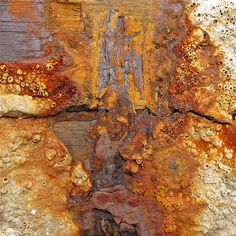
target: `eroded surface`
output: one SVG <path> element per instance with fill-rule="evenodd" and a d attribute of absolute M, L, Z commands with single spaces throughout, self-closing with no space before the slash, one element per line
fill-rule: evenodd
<path fill-rule="evenodd" d="M 104 1 L 60 1 L 52 0 L 43 2 L 26 3 L 36 11 L 34 4 L 44 9 L 43 14 L 35 14 L 42 24 L 37 27 L 50 33 L 52 37 L 44 38 L 38 34 L 41 54 L 34 63 L 35 57 L 31 57 L 28 61 L 24 56 L 15 58 L 14 62 L 6 64 L 4 62 L 12 61 L 10 55 L 1 58 L 1 67 L 10 73 L 2 71 L 0 96 L 4 96 L 5 108 L 1 113 L 5 114 L 18 112 L 33 115 L 42 115 L 55 114 L 59 111 L 70 106 L 85 106 L 91 109 L 112 109 L 120 98 L 127 100 L 134 110 L 148 108 L 153 112 L 166 114 L 170 113 L 168 106 L 168 83 L 173 63 L 169 54 L 169 47 L 179 35 L 176 26 L 183 9 L 182 3 L 177 1 L 140 1 L 136 2 L 130 1 L 123 3 L 123 1 L 110 2 Z M 15 7 L 13 1 L 5 1 L 3 6 L 14 10 L 6 14 L 12 14 L 15 20 L 14 27 L 20 28 L 20 22 L 27 21 L 27 17 L 16 7 L 26 2 L 17 1 Z M 14 95 L 13 99 L 27 101 L 29 109 L 18 108 L 21 103 L 13 105 L 8 102 L 13 97 L 5 96 L 7 94 Z M 21 32 L 24 37 L 33 36 L 36 23 L 27 25 L 27 31 Z M 24 76 L 16 76 L 17 71 L 22 71 Z M 3 51 L 8 51 L 8 46 L 3 46 Z M 31 83 L 27 81 L 30 76 Z"/>
<path fill-rule="evenodd" d="M 68 202 L 70 197 L 70 191 L 75 191 L 77 187 L 81 191 L 88 191 L 91 186 L 90 181 L 80 162 L 73 163 L 72 158 L 63 145 L 54 135 L 48 126 L 48 122 L 41 120 L 27 120 L 1 119 L 0 124 L 1 136 L 0 159 L 0 174 L 1 182 L 0 191 L 1 195 L 0 204 L 0 226 L 0 235 L 78 235 L 79 229 L 70 211 Z"/>
<path fill-rule="evenodd" d="M 210 116 L 219 121 L 233 123 L 235 119 L 235 70 L 234 66 L 235 48 L 235 40 L 234 36 L 235 28 L 235 4 L 231 1 L 212 1 L 208 3 L 205 1 L 191 1 L 186 6 L 183 26 L 187 29 L 179 43 L 175 45 L 174 50 L 176 57 L 176 70 L 173 76 L 171 88 L 173 106 L 178 109 L 184 112 L 192 110 L 206 116 Z"/>
<path fill-rule="evenodd" d="M 234 236 L 236 231 L 235 166 L 235 81 L 235 3 L 227 0 L 203 1 L 160 0 L 130 1 L 101 1 L 57 0 L 39 1 L 10 0 L 0 3 L 0 32 L 5 36 L 0 38 L 0 116 L 27 116 L 27 119 L 0 118 L 0 177 L 2 181 L 0 185 L 0 235 L 95 235 L 99 236 L 114 235 L 169 236 L 207 235 Z M 29 116 L 43 116 L 47 118 L 29 118 Z M 58 140 L 49 127 L 53 128 L 55 134 L 65 145 Z M 19 39 L 13 46 L 12 37 Z M 10 44 L 13 49 L 14 54 L 8 50 Z"/>

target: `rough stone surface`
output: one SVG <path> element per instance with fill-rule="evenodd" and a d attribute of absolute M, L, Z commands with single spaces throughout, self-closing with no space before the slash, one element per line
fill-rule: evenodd
<path fill-rule="evenodd" d="M 36 235 L 69 236 L 204 236 L 236 236 L 236 179 L 235 164 L 236 156 L 235 99 L 236 95 L 235 52 L 235 23 L 236 3 L 226 0 L 125 0 L 44 0 L 3 0 L 0 4 L 0 207 L 0 236 Z"/>
<path fill-rule="evenodd" d="M 174 46 L 174 50 L 176 57 L 176 68 L 171 86 L 172 100 L 174 107 L 182 112 L 193 111 L 206 116 L 209 116 L 218 121 L 223 122 L 234 123 L 235 119 L 235 80 L 236 76 L 235 71 L 235 46 L 236 44 L 234 35 L 235 33 L 235 3 L 232 1 L 221 1 L 215 0 L 210 2 L 198 0 L 196 1 L 190 1 L 186 5 L 185 16 L 185 20 L 182 25 L 186 31 L 181 40 Z"/>
<path fill-rule="evenodd" d="M 0 180 L 1 178 L 0 192 L 1 196 L 0 201 L 0 235 L 74 235 L 79 231 L 78 227 L 74 222 L 68 206 L 68 199 L 73 187 L 73 181 L 80 188 L 87 191 L 90 186 L 90 182 L 88 176 L 84 171 L 80 163 L 73 163 L 70 155 L 62 144 L 54 135 L 48 126 L 47 121 L 29 119 L 25 120 L 7 119 L 0 119 L 1 142 L 0 147 Z M 79 176 L 83 176 L 82 180 Z"/>

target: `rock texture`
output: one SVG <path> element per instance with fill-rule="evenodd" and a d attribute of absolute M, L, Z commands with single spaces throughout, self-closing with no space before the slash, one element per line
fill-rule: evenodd
<path fill-rule="evenodd" d="M 235 119 L 235 67 L 234 69 L 235 40 L 234 36 L 235 30 L 234 23 L 235 25 L 235 3 L 228 1 L 213 1 L 208 4 L 203 1 L 191 1 L 186 7 L 186 19 L 183 25 L 186 29 L 185 36 L 174 46 L 174 50 L 176 57 L 176 70 L 174 74 L 174 78 L 171 88 L 173 106 L 183 112 L 194 111 L 203 115 L 209 116 L 221 122 L 233 123 Z"/>
<path fill-rule="evenodd" d="M 57 139 L 48 126 L 47 121 L 30 119 L 26 120 L 6 119 L 1 119 L 0 124 L 1 136 L 0 159 L 0 175 L 1 181 L 0 192 L 1 196 L 0 201 L 0 214 L 1 218 L 0 225 L 0 235 L 76 235 L 80 230 L 73 220 L 68 203 L 70 196 L 71 189 L 75 190 L 78 187 L 86 191 L 91 187 L 90 181 L 80 162 L 73 163 L 72 159 L 62 143 Z"/>
<path fill-rule="evenodd" d="M 132 236 L 172 236 L 207 235 L 236 236 L 236 179 L 235 164 L 236 156 L 235 99 L 236 95 L 235 72 L 235 2 L 226 0 L 205 1 L 201 0 L 128 0 L 124 1 L 102 0 L 3 0 L 0 4 L 0 188 L 0 236 L 36 235 L 69 236 Z"/>

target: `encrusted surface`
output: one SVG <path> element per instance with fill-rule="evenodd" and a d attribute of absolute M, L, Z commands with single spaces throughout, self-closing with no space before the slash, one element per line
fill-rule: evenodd
<path fill-rule="evenodd" d="M 234 180 L 235 170 L 235 143 L 228 140 L 227 133 L 236 133 L 236 129 L 230 125 L 226 126 L 210 122 L 204 118 L 189 113 L 188 115 L 175 114 L 169 119 L 158 121 L 153 133 L 154 140 L 152 145 L 161 145 L 160 151 L 154 152 L 154 162 L 159 173 L 155 192 L 157 200 L 168 212 L 167 219 L 172 219 L 169 226 L 171 231 L 177 231 L 179 235 L 187 235 L 190 231 L 194 235 L 234 235 L 236 226 L 234 220 L 235 210 L 234 206 L 235 202 L 234 192 L 235 184 Z"/>
<path fill-rule="evenodd" d="M 41 56 L 36 59 L 32 56 L 30 61 L 24 57 L 12 59 L 8 54 L 1 58 L 1 84 L 0 96 L 3 96 L 5 103 L 5 109 L 0 110 L 0 114 L 19 113 L 34 115 L 42 115 L 55 114 L 59 111 L 70 106 L 84 106 L 94 109 L 98 108 L 111 109 L 121 97 L 126 99 L 134 110 L 147 108 L 156 113 L 168 114 L 168 83 L 173 63 L 169 54 L 169 46 L 179 34 L 176 26 L 182 11 L 183 6 L 181 2 L 159 0 L 160 1 L 126 1 L 126 4 L 121 1 L 61 1 L 52 0 L 44 2 L 40 1 L 36 4 L 34 0 L 32 3 L 44 8 L 44 14 L 36 14 L 44 24 L 38 26 L 36 21 L 27 25 L 27 30 L 20 33 L 26 37 L 35 35 L 34 27 L 40 27 L 51 34 L 49 38 L 36 35 L 39 39 Z M 8 11 L 7 15 L 14 14 L 14 27 L 20 27 L 20 22 L 26 21 L 26 17 L 14 8 L 14 12 Z M 29 109 L 19 107 L 21 97 L 27 100 Z M 11 0 L 2 3 L 5 8 L 13 8 L 14 4 Z M 12 94 L 19 103 L 14 101 L 14 105 L 9 105 L 10 97 L 4 95 Z M 16 0 L 16 6 L 23 5 L 25 1 Z M 2 51 L 8 50 L 8 45 L 2 45 Z"/>
<path fill-rule="evenodd" d="M 50 129 L 48 123 L 42 120 L 32 120 L 0 119 L 1 142 L 0 147 L 0 179 L 1 179 L 0 192 L 1 196 L 0 201 L 0 235 L 73 235 L 78 234 L 79 230 L 78 226 L 68 205 L 70 194 L 78 188 L 82 191 L 88 191 L 91 186 L 90 181 L 80 162 L 73 163 L 72 158 L 63 145 L 54 135 Z"/>
<path fill-rule="evenodd" d="M 208 2 L 199 0 L 200 1 L 190 1 L 186 6 L 183 26 L 187 29 L 182 39 L 174 46 L 174 50 L 176 57 L 176 68 L 171 85 L 171 89 L 173 106 L 183 112 L 194 111 L 206 116 L 210 116 L 219 121 L 224 122 L 234 123 L 235 117 L 235 75 L 235 46 L 236 44 L 234 35 L 235 33 L 235 3 L 231 1 L 212 1 Z"/>
<path fill-rule="evenodd" d="M 235 180 L 236 136 L 235 119 L 236 115 L 235 52 L 235 2 L 226 0 L 207 1 L 203 0 L 129 0 L 125 1 L 101 0 L 5 0 L 0 3 L 0 165 L 0 236 L 27 235 L 106 236 L 110 235 L 171 236 L 207 235 L 236 236 L 236 184 Z"/>

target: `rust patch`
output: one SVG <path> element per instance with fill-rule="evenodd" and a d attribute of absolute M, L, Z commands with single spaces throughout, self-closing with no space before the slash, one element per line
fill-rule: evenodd
<path fill-rule="evenodd" d="M 128 161 L 124 169 L 132 176 L 127 176 L 126 179 L 131 186 L 133 191 L 137 194 L 150 215 L 157 214 L 154 210 L 148 208 L 145 204 L 149 203 L 161 212 L 162 219 L 159 219 L 158 224 L 159 229 L 153 225 L 150 225 L 155 235 L 176 235 L 197 234 L 203 231 L 201 218 L 208 210 L 209 204 L 215 204 L 214 198 L 208 197 L 200 197 L 205 186 L 208 182 L 209 177 L 202 174 L 202 169 L 215 168 L 217 173 L 221 174 L 225 173 L 230 176 L 234 175 L 235 159 L 235 146 L 233 142 L 228 136 L 233 135 L 234 130 L 233 126 L 226 126 L 211 122 L 206 119 L 190 113 L 185 115 L 176 113 L 167 118 L 157 118 L 155 126 L 150 133 L 143 133 L 139 132 L 125 145 L 120 150 L 121 155 Z M 228 203 L 222 203 L 225 208 Z"/>
<path fill-rule="evenodd" d="M 236 130 L 234 126 L 226 125 L 227 126 L 223 126 L 221 130 L 220 136 L 223 142 L 223 147 L 225 151 L 225 157 L 222 162 L 226 165 L 232 168 L 233 172 L 234 173 L 235 173 L 236 159 L 236 154 L 235 156 L 236 150 L 236 142 L 235 138 Z"/>
<path fill-rule="evenodd" d="M 157 226 L 152 225 L 150 226 L 153 230 L 151 235 L 184 235 L 190 232 L 193 234 L 197 232 L 193 225 L 195 225 L 197 216 L 201 213 L 205 206 L 205 202 L 197 201 L 192 195 L 192 188 L 194 185 L 194 179 L 197 174 L 200 163 L 196 158 L 192 157 L 190 152 L 183 146 L 180 147 L 180 134 L 184 132 L 188 126 L 188 117 L 184 116 L 175 115 L 168 119 L 157 119 L 153 134 L 153 138 L 149 137 L 148 141 L 144 142 L 145 147 L 138 154 L 143 157 L 140 166 L 139 171 L 135 173 L 134 178 L 128 178 L 128 182 L 131 184 L 133 191 L 140 196 L 145 206 L 145 202 L 150 204 L 161 212 L 162 220 L 160 219 Z M 131 151 L 132 146 L 139 147 L 142 145 L 132 145 L 133 141 L 132 140 L 128 146 Z M 147 207 L 150 215 L 155 214 L 155 211 Z M 174 147 L 178 144 L 178 148 Z M 123 149 L 121 153 L 123 155 Z"/>
<path fill-rule="evenodd" d="M 39 112 L 33 115 L 40 115 L 42 116 L 54 114 L 60 111 L 65 109 L 71 105 L 79 104 L 78 100 L 79 98 L 79 91 L 76 83 L 71 80 L 67 75 L 62 72 L 66 68 L 63 64 L 63 60 L 64 56 L 62 55 L 55 59 L 51 56 L 44 57 L 33 62 L 17 63 L 0 63 L 0 95 L 8 95 L 27 96 L 35 100 L 43 101 L 41 105 L 39 103 Z"/>
<path fill-rule="evenodd" d="M 179 42 L 176 43 L 173 48 L 173 52 L 175 56 L 175 67 L 170 85 L 171 101 L 171 106 L 172 106 L 182 112 L 194 111 L 200 114 L 212 117 L 217 121 L 234 123 L 234 103 L 235 81 L 230 79 L 231 78 L 230 71 L 228 71 L 224 64 L 226 58 L 221 49 L 210 37 L 208 33 L 199 25 L 194 25 L 190 20 L 192 12 L 196 6 L 196 3 L 189 5 L 187 4 L 184 14 L 181 20 L 182 27 L 185 28 L 185 32 Z"/>
<path fill-rule="evenodd" d="M 183 40 L 174 46 L 173 50 L 176 56 L 176 70 L 174 74 L 174 78 L 173 83 L 176 83 L 172 89 L 175 94 L 180 94 L 194 87 L 203 87 L 211 85 L 214 86 L 219 83 L 220 78 L 219 67 L 220 56 L 217 57 L 217 53 L 218 49 L 211 43 L 208 35 L 199 27 L 193 26 L 187 18 L 185 21 L 185 26 L 187 29 Z"/>
<path fill-rule="evenodd" d="M 201 113 L 208 114 L 207 109 L 214 106 L 217 97 L 217 93 L 212 91 L 217 90 L 217 86 L 222 80 L 220 76 L 220 71 L 219 67 L 222 56 L 219 52 L 218 48 L 212 44 L 207 33 L 203 31 L 200 27 L 193 26 L 189 20 L 185 17 L 184 24 L 186 28 L 186 32 L 182 40 L 174 46 L 173 51 L 176 56 L 176 66 L 171 83 L 170 91 L 173 97 L 172 98 L 173 106 L 181 111 L 186 112 L 190 110 L 194 110 Z"/>
<path fill-rule="evenodd" d="M 221 73 L 223 56 L 204 30 L 199 26 L 194 26 L 188 18 L 189 8 L 183 8 L 183 1 L 174 0 L 142 1 L 97 1 L 53 0 L 48 2 L 47 16 L 39 18 L 46 21 L 46 25 L 54 37 L 51 49 L 36 60 L 0 64 L 0 107 L 1 115 L 27 115 L 45 116 L 55 114 L 70 107 L 69 112 L 80 112 L 83 108 L 97 109 L 95 117 L 84 114 L 85 119 L 94 119 L 90 128 L 88 136 L 93 149 L 82 161 L 73 160 L 65 148 L 48 129 L 48 122 L 64 121 L 78 119 L 77 114 L 63 114 L 47 120 L 33 119 L 22 120 L 10 119 L 0 120 L 3 141 L 7 141 L 0 149 L 0 161 L 3 195 L 10 192 L 5 182 L 10 179 L 9 189 L 25 189 L 27 196 L 24 191 L 16 194 L 16 201 L 23 199 L 25 209 L 32 207 L 31 215 L 24 212 L 20 215 L 32 217 L 42 213 L 42 217 L 37 219 L 37 223 L 46 219 L 49 224 L 53 221 L 49 234 L 56 235 L 154 235 L 193 235 L 212 234 L 225 225 L 230 229 L 235 227 L 235 221 L 228 220 L 235 215 L 234 189 L 235 147 L 235 130 L 233 126 L 220 124 L 191 113 L 191 110 L 220 121 L 231 122 L 235 119 L 234 97 L 235 83 Z M 17 19 L 34 20 L 39 17 L 24 17 L 19 9 L 9 0 L 11 16 Z M 32 12 L 34 1 L 30 1 L 25 5 Z M 171 107 L 187 114 L 171 113 Z M 26 226 L 23 233 L 28 233 Z M 39 235 L 47 235 L 44 231 Z M 13 134 L 8 136 L 8 130 Z"/>
<path fill-rule="evenodd" d="M 22 18 L 25 18 L 34 17 L 30 19 L 33 20 L 35 20 L 36 16 L 35 14 L 31 14 L 34 13 L 34 8 L 33 1 L 23 1 L 24 9 L 24 11 L 23 12 L 21 7 L 20 7 L 22 3 L 16 3 L 16 1 L 12 0 L 8 0 L 9 8 L 9 12 L 13 18 L 18 18 L 19 21 L 21 17 Z"/>
<path fill-rule="evenodd" d="M 152 112 L 166 114 L 170 113 L 168 106 L 168 84 L 172 67 L 172 60 L 169 49 L 175 39 L 179 37 L 179 30 L 176 26 L 183 11 L 183 3 L 180 1 L 161 1 L 155 2 L 147 0 L 135 3 L 131 1 L 125 3 L 121 1 L 111 2 L 102 2 L 96 1 L 88 2 L 84 1 L 80 2 L 72 1 L 51 1 L 49 5 L 49 11 L 47 24 L 54 37 L 60 41 L 73 58 L 74 64 L 72 69 L 73 77 L 82 89 L 81 93 L 86 97 L 90 96 L 92 100 L 88 107 L 94 108 L 98 107 L 108 109 L 114 109 L 116 103 L 120 98 L 127 99 L 132 106 L 134 111 L 148 107 Z M 164 63 L 157 63 L 159 59 Z M 66 21 L 64 15 L 67 15 Z"/>

